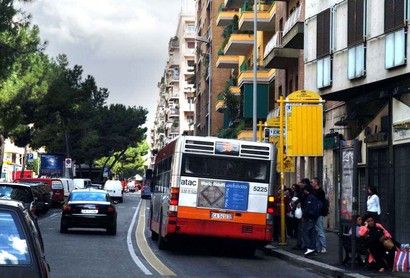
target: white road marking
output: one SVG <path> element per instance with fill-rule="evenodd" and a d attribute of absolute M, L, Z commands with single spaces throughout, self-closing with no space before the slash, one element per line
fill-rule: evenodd
<path fill-rule="evenodd" d="M 149 246 L 146 239 L 145 234 L 145 228 L 146 224 L 145 219 L 145 211 L 146 203 L 145 201 L 142 208 L 140 211 L 139 218 L 135 235 L 138 247 L 146 260 L 160 275 L 165 276 L 176 276 L 176 274 L 163 263 L 154 253 Z"/>
<path fill-rule="evenodd" d="M 128 250 L 132 258 L 135 263 L 141 270 L 144 274 L 148 275 L 152 275 L 152 274 L 144 265 L 136 254 L 133 247 L 132 242 L 131 236 L 132 232 L 132 228 L 133 228 L 138 214 L 141 203 L 141 201 L 138 205 L 137 209 L 136 209 L 134 214 L 130 225 L 128 231 L 127 236 L 127 240 Z"/>

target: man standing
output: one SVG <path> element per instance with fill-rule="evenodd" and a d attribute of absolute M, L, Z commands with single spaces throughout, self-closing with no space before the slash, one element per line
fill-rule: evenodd
<path fill-rule="evenodd" d="M 322 207 L 320 215 L 316 220 L 315 222 L 316 238 L 316 251 L 319 253 L 326 253 L 326 238 L 324 228 L 324 216 L 327 216 L 328 212 L 328 203 L 326 198 L 325 193 L 321 186 L 319 178 L 316 177 L 312 179 L 312 184 L 314 191 L 314 193 L 321 203 L 322 203 Z"/>
<path fill-rule="evenodd" d="M 304 255 L 306 256 L 311 254 L 316 251 L 316 232 L 315 225 L 316 221 L 320 214 L 321 208 L 321 203 L 316 196 L 313 189 L 311 185 L 308 185 L 304 187 L 305 200 L 302 204 L 303 220 L 303 243 L 307 249 Z"/>

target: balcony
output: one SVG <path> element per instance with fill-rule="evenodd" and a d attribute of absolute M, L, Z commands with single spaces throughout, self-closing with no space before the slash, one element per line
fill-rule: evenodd
<path fill-rule="evenodd" d="M 174 101 L 175 99 L 179 99 L 179 92 L 170 92 L 168 96 L 168 100 L 170 101 Z"/>
<path fill-rule="evenodd" d="M 179 117 L 179 109 L 174 108 L 170 108 L 168 112 L 168 117 L 171 118 Z"/>
<path fill-rule="evenodd" d="M 215 107 L 215 110 L 220 113 L 224 113 L 223 112 L 225 108 L 225 101 L 223 100 L 217 100 Z"/>
<path fill-rule="evenodd" d="M 269 31 L 274 30 L 275 24 L 274 20 L 276 12 L 276 5 L 273 3 L 266 3 L 258 5 L 257 16 L 257 30 L 262 31 Z M 249 2 L 245 2 L 240 11 L 239 26 L 239 30 L 244 31 L 253 31 L 254 20 L 254 16 L 253 5 L 247 3 Z"/>
<path fill-rule="evenodd" d="M 297 63 L 299 58 L 300 50 L 296 49 L 288 48 L 283 48 L 282 39 L 282 32 L 277 32 L 266 45 L 264 56 L 264 64 L 265 68 L 286 69 L 293 65 Z"/>
<path fill-rule="evenodd" d="M 289 17 L 284 26 L 282 43 L 284 48 L 304 49 L 304 22 L 302 14 L 302 6 L 299 6 L 291 13 Z"/>
<path fill-rule="evenodd" d="M 224 8 L 237 9 L 238 9 L 244 4 L 242 3 L 246 0 L 225 0 L 224 3 Z"/>
<path fill-rule="evenodd" d="M 194 39 L 196 36 L 196 31 L 193 29 L 189 29 L 189 28 L 185 30 L 184 33 L 184 38 L 187 39 Z"/>
<path fill-rule="evenodd" d="M 223 8 L 223 5 L 225 4 L 221 4 L 218 15 L 216 23 L 217 23 L 217 26 L 225 26 L 231 23 L 231 22 L 234 17 L 235 16 L 239 16 L 239 12 L 236 10 L 227 10 Z"/>
<path fill-rule="evenodd" d="M 184 52 L 184 55 L 185 57 L 190 56 L 195 56 L 195 48 L 186 48 Z"/>
<path fill-rule="evenodd" d="M 235 55 L 219 55 L 216 63 L 216 67 L 219 68 L 237 68 L 239 63 L 239 56 Z"/>
<path fill-rule="evenodd" d="M 170 39 L 169 44 L 169 50 L 170 52 L 179 49 L 179 42 L 178 37 L 174 37 Z"/>
<path fill-rule="evenodd" d="M 231 86 L 230 85 L 229 90 L 231 94 L 239 96 L 241 94 L 241 90 L 240 87 L 236 86 Z"/>
<path fill-rule="evenodd" d="M 224 55 L 240 55 L 244 56 L 248 54 L 251 49 L 252 49 L 254 40 L 254 35 L 252 34 L 242 34 L 234 33 L 232 34 L 231 34 L 224 49 Z"/>
<path fill-rule="evenodd" d="M 179 82 L 180 73 L 179 71 L 179 67 L 173 67 L 168 70 L 168 82 L 170 83 L 174 83 Z"/>
<path fill-rule="evenodd" d="M 240 71 L 238 79 L 238 85 L 240 88 L 243 84 L 248 83 L 253 83 L 253 68 L 249 66 L 248 66 L 245 61 L 240 67 Z M 257 71 L 257 83 L 260 84 L 268 84 L 272 82 L 276 74 L 276 73 L 275 69 L 261 69 L 260 67 Z"/>
<path fill-rule="evenodd" d="M 245 130 L 241 130 L 237 135 L 237 139 L 242 140 L 249 141 L 253 141 L 253 131 L 251 130 L 243 129 Z"/>

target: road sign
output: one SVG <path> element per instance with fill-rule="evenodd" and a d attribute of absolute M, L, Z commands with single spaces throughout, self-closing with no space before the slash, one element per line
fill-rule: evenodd
<path fill-rule="evenodd" d="M 65 168 L 72 168 L 72 159 L 70 158 L 66 158 L 65 161 Z"/>
<path fill-rule="evenodd" d="M 34 160 L 34 154 L 32 153 L 27 153 L 27 162 L 33 162 Z"/>

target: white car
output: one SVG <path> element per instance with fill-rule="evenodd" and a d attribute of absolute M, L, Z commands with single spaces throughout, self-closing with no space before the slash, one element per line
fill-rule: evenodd
<path fill-rule="evenodd" d="M 91 184 L 91 180 L 89 179 L 76 178 L 72 181 L 74 181 L 74 188 L 77 189 L 83 189 L 88 188 Z"/>
<path fill-rule="evenodd" d="M 130 192 L 135 192 L 136 190 L 136 188 L 135 181 L 131 181 L 127 183 L 127 187 Z"/>
<path fill-rule="evenodd" d="M 114 180 L 107 180 L 104 185 L 104 191 L 105 189 L 108 193 L 111 199 L 115 200 L 119 200 L 120 204 L 121 203 L 123 202 L 123 188 L 121 182 L 122 181 Z"/>

